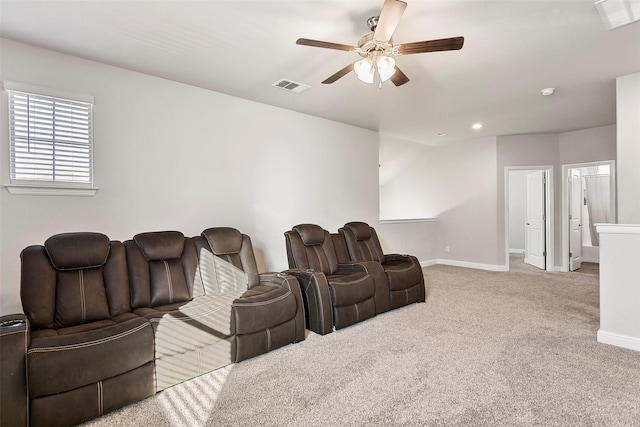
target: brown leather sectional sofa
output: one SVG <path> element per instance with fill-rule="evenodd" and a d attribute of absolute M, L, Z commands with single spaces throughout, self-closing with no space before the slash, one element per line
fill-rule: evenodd
<path fill-rule="evenodd" d="M 78 424 L 152 395 L 168 387 L 213 370 L 305 339 L 305 328 L 323 335 L 407 304 L 425 300 L 424 280 L 418 260 L 409 255 L 384 255 L 374 229 L 361 222 L 347 223 L 338 233 L 330 233 L 315 224 L 300 224 L 285 234 L 290 269 L 280 273 L 259 274 L 250 238 L 235 229 L 223 227 L 206 229 L 199 236 L 187 237 L 177 231 L 141 233 L 124 242 L 112 241 L 101 233 L 69 233 L 54 235 L 42 245 L 29 246 L 22 251 L 21 297 L 24 313 L 0 317 L 0 425 L 5 426 L 68 426 Z"/>
<path fill-rule="evenodd" d="M 258 274 L 250 238 L 231 228 L 210 228 L 197 237 L 186 237 L 177 231 L 142 233 L 123 243 L 98 233 L 71 233 L 55 235 L 41 245 L 30 246 L 22 251 L 21 297 L 25 315 L 4 316 L 0 320 L 1 382 L 1 424 L 9 426 L 44 426 L 75 425 L 149 396 L 167 387 L 234 362 L 240 361 L 304 339 L 303 303 L 296 278 L 281 274 Z"/>

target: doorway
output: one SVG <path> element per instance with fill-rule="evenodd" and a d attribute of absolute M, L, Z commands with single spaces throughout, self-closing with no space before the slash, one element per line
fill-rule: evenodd
<path fill-rule="evenodd" d="M 615 198 L 615 161 L 604 161 L 588 163 L 563 165 L 562 170 L 563 175 L 562 198 L 562 271 L 574 271 L 580 269 L 583 262 L 594 263 L 599 263 L 599 238 L 594 225 L 600 223 L 616 223 Z"/>
<path fill-rule="evenodd" d="M 505 174 L 505 233 L 506 237 L 505 248 L 505 264 L 509 270 L 510 254 L 523 254 L 524 262 L 542 270 L 554 271 L 553 254 L 553 181 L 552 166 L 530 166 L 528 167 L 505 167 Z"/>

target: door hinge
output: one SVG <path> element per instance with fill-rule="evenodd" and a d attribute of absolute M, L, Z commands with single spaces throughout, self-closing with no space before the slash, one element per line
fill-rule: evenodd
<path fill-rule="evenodd" d="M 571 252 L 569 252 L 569 257 L 572 258 L 572 256 L 573 256 Z"/>
<path fill-rule="evenodd" d="M 543 251 L 543 255 L 542 253 L 543 257 L 545 257 L 547 256 L 547 252 L 545 251 Z"/>

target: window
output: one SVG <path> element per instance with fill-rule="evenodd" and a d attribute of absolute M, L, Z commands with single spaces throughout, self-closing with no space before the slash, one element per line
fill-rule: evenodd
<path fill-rule="evenodd" d="M 5 88 L 8 92 L 9 107 L 10 173 L 11 184 L 7 186 L 12 193 L 47 194 L 82 194 L 83 190 L 90 190 L 89 195 L 94 194 L 93 181 L 93 98 L 88 96 L 63 94 L 55 91 L 16 83 L 5 82 Z"/>

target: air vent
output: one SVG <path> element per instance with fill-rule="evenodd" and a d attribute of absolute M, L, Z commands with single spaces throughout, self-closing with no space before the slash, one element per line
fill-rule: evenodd
<path fill-rule="evenodd" d="M 301 93 L 311 88 L 310 86 L 300 83 L 292 81 L 288 79 L 281 79 L 275 83 L 271 86 L 278 88 L 288 91 L 296 93 Z"/>

